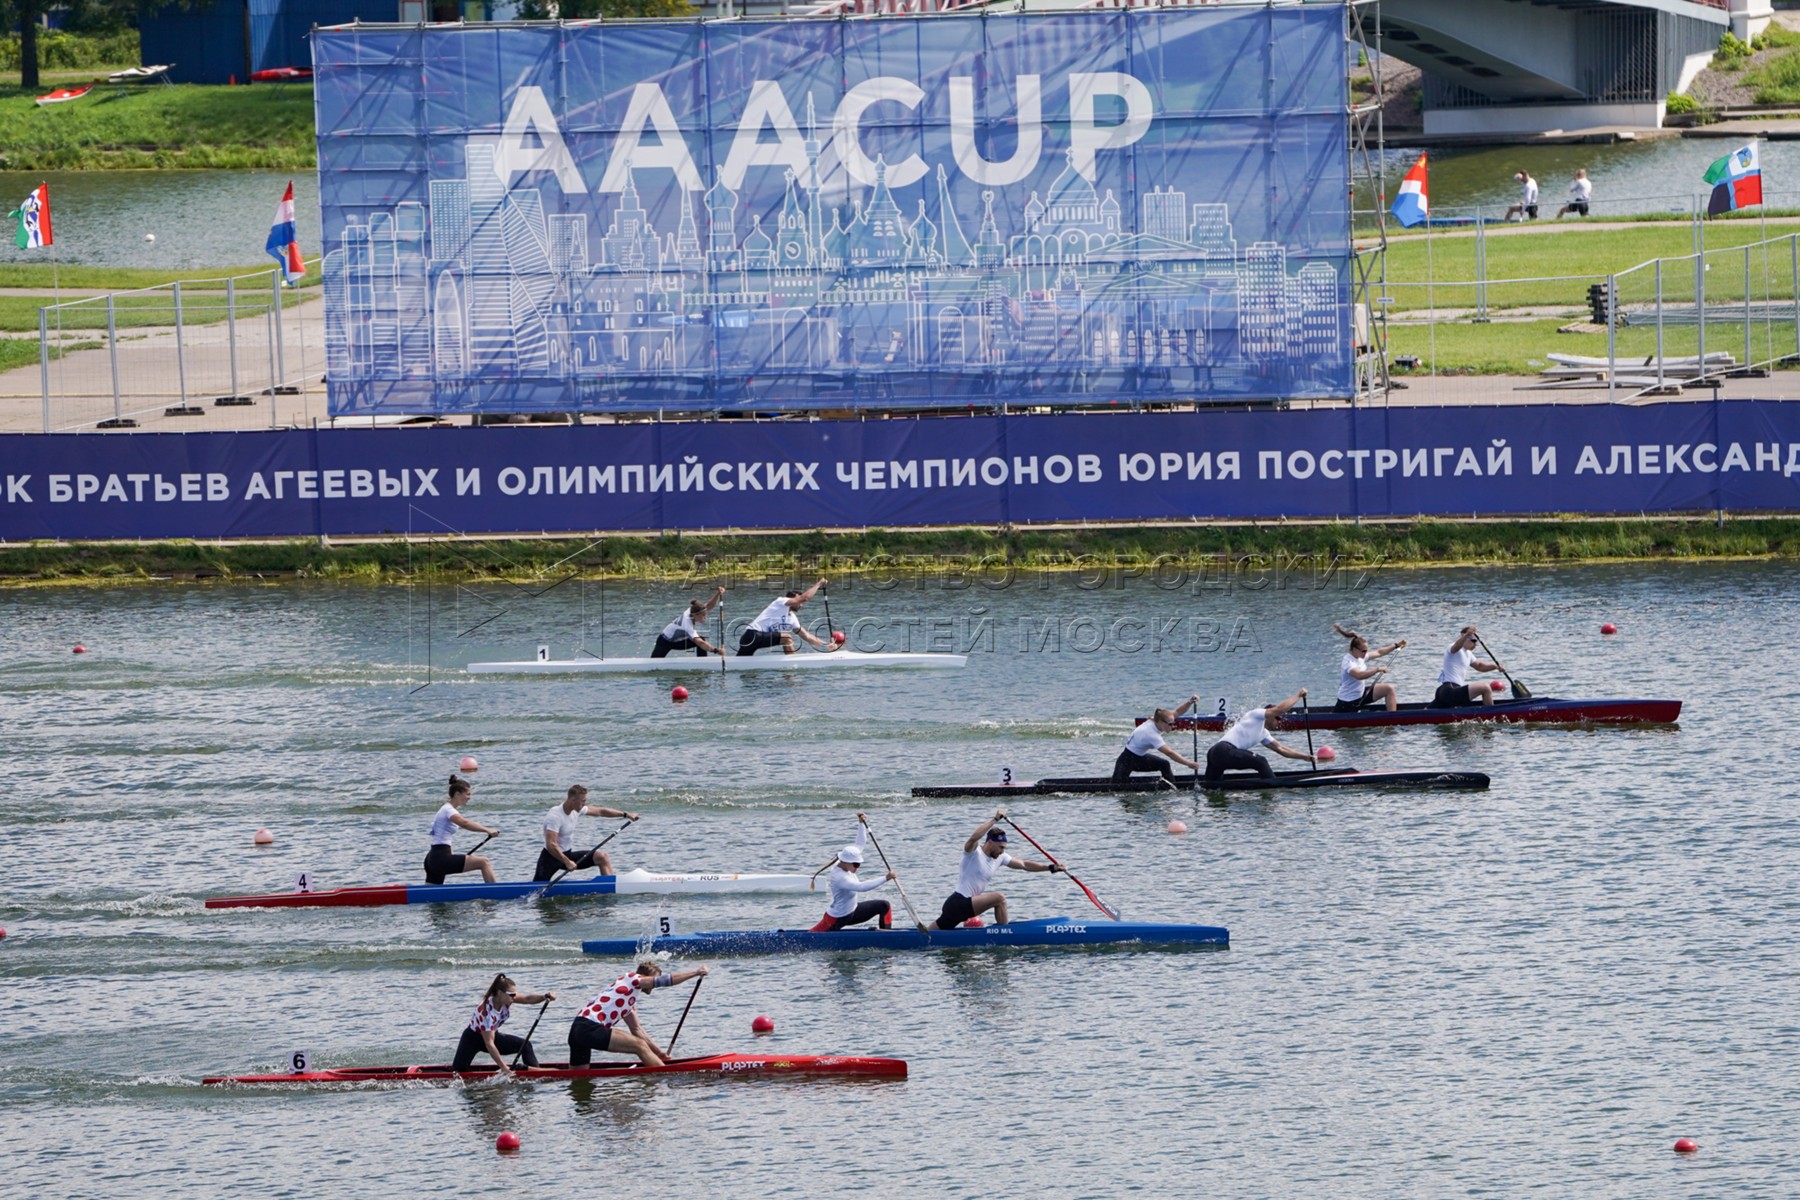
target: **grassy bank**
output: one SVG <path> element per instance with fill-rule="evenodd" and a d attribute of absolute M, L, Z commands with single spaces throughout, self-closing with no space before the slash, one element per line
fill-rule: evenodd
<path fill-rule="evenodd" d="M 308 85 L 217 87 L 190 85 L 115 88 L 103 83 L 82 99 L 40 109 L 33 95 L 14 88 L 0 88 L 0 167 L 23 171 L 172 168 L 311 169 L 315 163 L 312 88 Z"/>
<path fill-rule="evenodd" d="M 310 541 L 222 545 L 189 542 L 67 545 L 37 544 L 0 548 L 0 584 L 153 582 L 172 579 L 396 581 L 427 570 L 466 579 L 556 579 L 573 572 L 588 577 L 712 581 L 723 579 L 752 584 L 816 573 L 868 572 L 884 574 L 1016 570 L 1236 567 L 1245 560 L 1267 572 L 1296 562 L 1316 571 L 1335 559 L 1351 570 L 1375 565 L 1556 564 L 1619 560 L 1800 557 L 1800 518 L 1766 520 L 1616 521 L 1449 522 L 1424 520 L 1379 525 L 1346 523 L 1022 530 L 1007 536 L 985 529 L 771 535 L 669 535 L 652 538 L 509 540 L 421 544 L 382 542 L 322 546 Z"/>

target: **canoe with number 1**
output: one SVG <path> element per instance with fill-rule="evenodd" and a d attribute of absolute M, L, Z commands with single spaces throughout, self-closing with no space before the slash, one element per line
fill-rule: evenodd
<path fill-rule="evenodd" d="M 516 1068 L 512 1077 L 519 1080 L 613 1079 L 688 1074 L 723 1078 L 821 1076 L 906 1078 L 908 1064 L 902 1059 L 881 1057 L 762 1054 L 717 1054 L 673 1060 L 660 1066 L 630 1065 L 571 1067 L 564 1063 L 546 1063 L 534 1068 Z M 205 1077 L 202 1082 L 207 1085 L 308 1086 L 474 1082 L 496 1078 L 499 1073 L 494 1067 L 457 1072 L 448 1064 L 327 1068 L 290 1073 L 253 1074 Z"/>

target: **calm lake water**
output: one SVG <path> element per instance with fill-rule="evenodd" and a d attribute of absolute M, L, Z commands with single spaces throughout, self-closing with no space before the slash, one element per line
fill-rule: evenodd
<path fill-rule="evenodd" d="M 1019 578 L 1006 587 L 840 580 L 831 617 L 866 641 L 980 641 L 962 672 L 689 677 L 690 702 L 671 706 L 668 678 L 473 678 L 466 662 L 588 650 L 640 654 L 689 589 L 625 584 L 599 587 L 441 589 L 429 598 L 400 586 L 194 586 L 6 591 L 0 645 L 8 765 L 0 811 L 9 878 L 0 902 L 0 1123 L 11 1151 L 0 1193 L 21 1196 L 535 1196 L 638 1184 L 679 1195 L 1264 1196 L 1792 1197 L 1800 839 L 1783 775 L 1800 689 L 1767 647 L 1796 614 L 1797 567 L 1783 564 L 1420 571 L 1225 590 L 1150 579 Z M 1540 695 L 1683 697 L 1680 729 L 1459 729 L 1330 734 L 1347 764 L 1487 771 L 1488 793 L 1021 799 L 1012 814 L 1130 918 L 1226 924 L 1230 950 L 853 954 L 712 960 L 680 1048 L 901 1055 L 912 1065 L 906 1082 L 649 1081 L 279 1093 L 201 1088 L 201 1075 L 272 1068 L 297 1048 L 330 1065 L 443 1061 L 495 970 L 560 994 L 537 1038 L 551 1057 L 576 1008 L 628 965 L 581 955 L 582 938 L 643 935 L 662 914 L 684 929 L 810 925 L 824 902 L 813 897 L 651 897 L 374 909 L 204 912 L 204 895 L 286 889 L 306 870 L 320 887 L 415 879 L 444 779 L 465 753 L 482 759 L 471 816 L 505 830 L 490 848 L 506 878 L 530 873 L 541 814 L 574 781 L 645 819 L 612 845 L 622 866 L 810 872 L 844 842 L 864 809 L 918 904 L 933 907 L 953 885 L 961 841 L 990 810 L 979 802 L 910 800 L 914 783 L 1106 771 L 1135 715 L 1195 692 L 1241 706 L 1309 684 L 1320 698 L 1334 691 L 1337 621 L 1414 643 L 1395 662 L 1404 697 L 1429 693 L 1442 649 L 1468 620 Z M 1097 916 L 1064 880 L 1007 873 L 1015 917 Z M 667 1039 L 687 989 L 644 1002 L 646 1024 Z M 780 579 L 731 592 L 732 620 L 750 616 Z M 500 1129 L 523 1136 L 518 1157 L 492 1152 Z M 1162 649 L 1132 650 L 1144 629 L 1165 630 Z M 776 1019 L 772 1039 L 749 1034 L 756 1013 Z"/>
<path fill-rule="evenodd" d="M 299 239 L 310 259 L 321 253 L 317 174 L 258 171 L 143 171 L 135 172 L 68 172 L 46 176 L 0 171 L 0 197 L 12 197 L 10 208 L 41 180 L 50 183 L 58 262 L 195 271 L 266 264 L 263 248 L 275 206 L 290 177 L 295 185 Z M 1522 167 L 1538 178 L 1550 215 L 1566 198 L 1567 181 L 1577 167 L 1587 167 L 1595 184 L 1596 216 L 1689 208 L 1691 197 L 1710 191 L 1700 180 L 1708 164 L 1736 147 L 1734 142 L 1669 138 L 1641 143 L 1432 151 L 1431 192 L 1434 208 L 1443 213 L 1476 205 L 1496 220 L 1517 194 L 1510 175 Z M 1800 178 L 1800 145 L 1776 141 L 1762 146 L 1770 205 L 1800 206 L 1800 189 L 1781 192 L 1781 180 Z M 1418 151 L 1395 151 L 1387 155 L 1390 195 Z M 47 262 L 45 251 L 18 251 L 8 239 L 0 239 L 0 262 Z"/>

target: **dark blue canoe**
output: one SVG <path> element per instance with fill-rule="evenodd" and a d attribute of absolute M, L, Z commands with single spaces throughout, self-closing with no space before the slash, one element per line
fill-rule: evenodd
<path fill-rule="evenodd" d="M 883 930 L 859 928 L 822 933 L 805 930 L 755 930 L 703 932 L 657 937 L 647 947 L 638 939 L 607 939 L 583 941 L 582 950 L 588 954 L 630 956 L 649 951 L 668 951 L 686 954 L 735 954 L 878 949 L 901 950 L 953 948 L 1052 947 L 1112 944 L 1228 947 L 1230 939 L 1226 928 L 1202 925 L 1112 921 L 1097 915 L 1091 920 L 1066 916 L 922 933 L 913 928 Z"/>

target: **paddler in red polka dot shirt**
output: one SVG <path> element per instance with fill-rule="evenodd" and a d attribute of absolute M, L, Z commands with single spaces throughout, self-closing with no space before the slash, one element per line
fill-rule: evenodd
<path fill-rule="evenodd" d="M 675 985 L 708 974 L 707 967 L 672 974 L 661 971 L 657 963 L 647 959 L 638 964 L 635 971 L 621 977 L 587 1004 L 573 1020 L 568 1037 L 570 1067 L 590 1066 L 592 1050 L 636 1054 L 645 1066 L 657 1066 L 669 1061 L 668 1055 L 641 1029 L 635 1010 L 639 992 L 649 994 L 658 987 Z M 628 1033 L 616 1028 L 621 1022 L 628 1028 Z"/>

